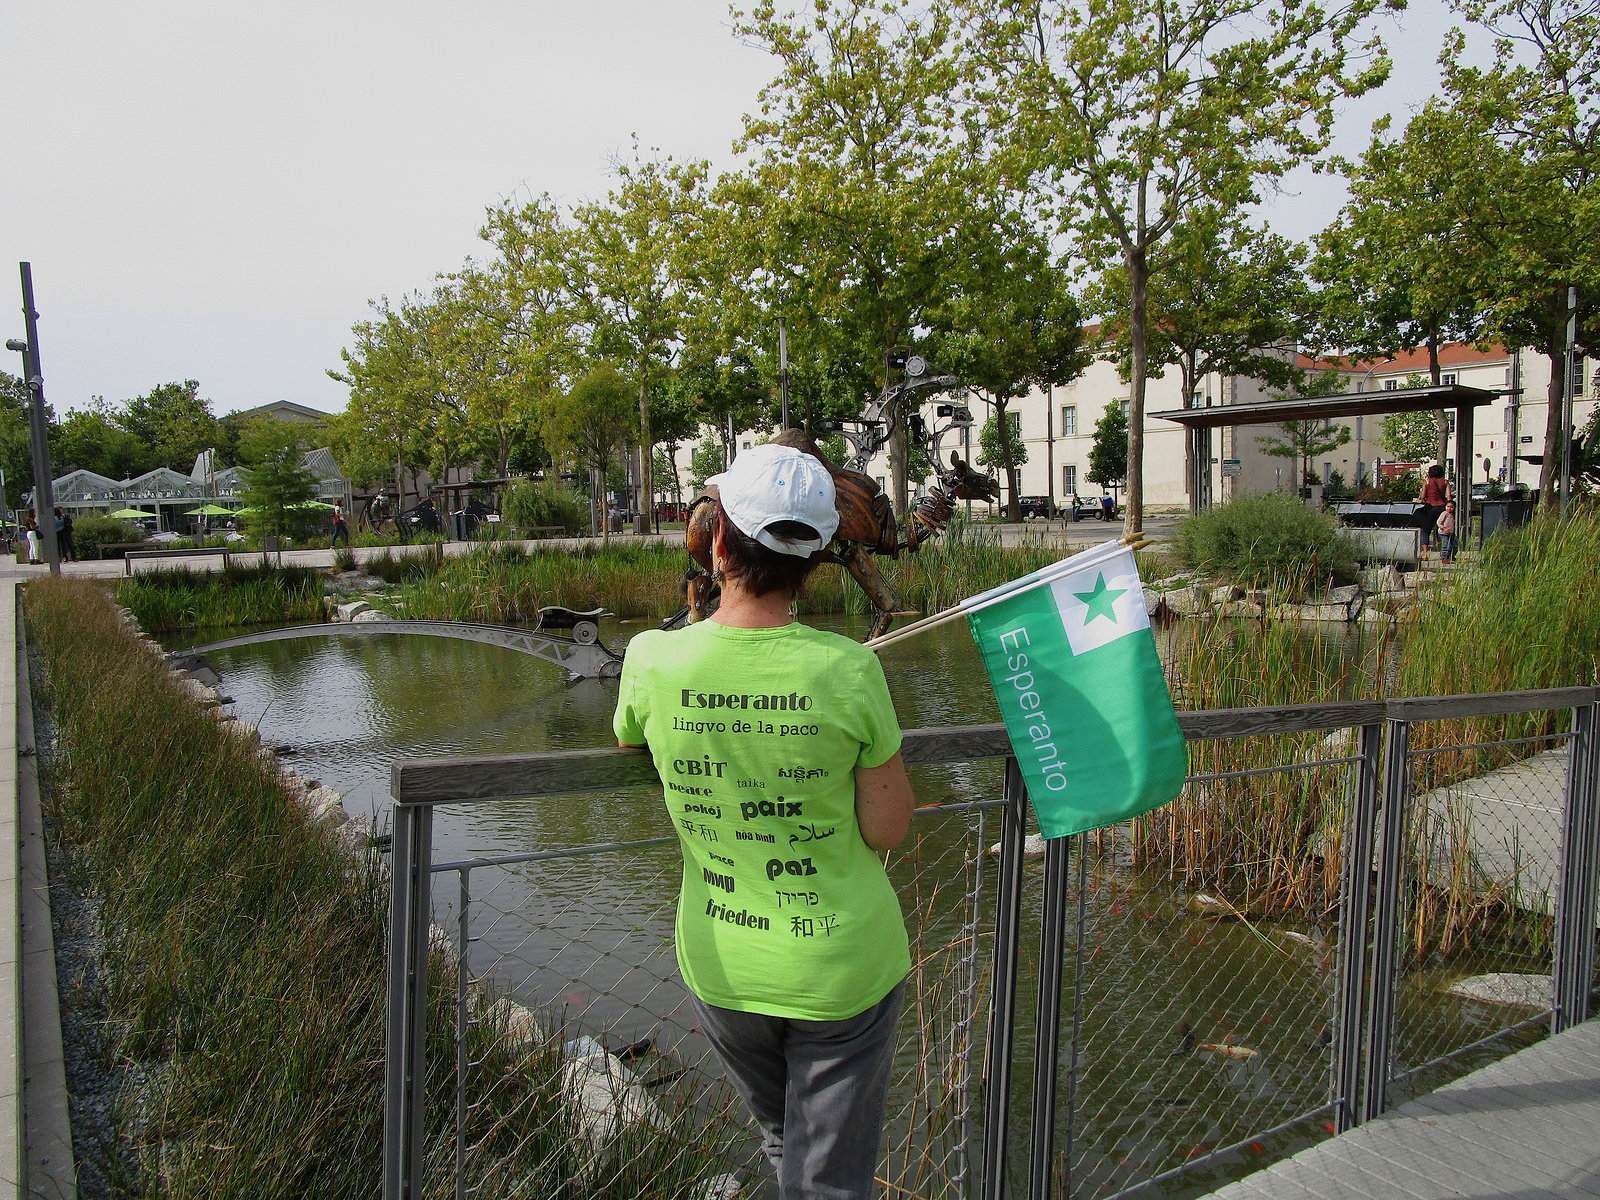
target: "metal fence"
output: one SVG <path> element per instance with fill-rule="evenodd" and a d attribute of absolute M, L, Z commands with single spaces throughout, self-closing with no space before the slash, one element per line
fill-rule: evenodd
<path fill-rule="evenodd" d="M 1497 1052 L 1586 1018 L 1594 986 L 1596 880 L 1600 859 L 1594 689 L 1179 714 L 1192 752 L 1184 796 L 1145 820 L 1032 847 L 1024 788 L 1000 726 L 910 731 L 904 749 L 920 794 L 947 800 L 920 812 L 889 870 L 905 904 L 915 963 L 902 1020 L 883 1177 L 889 1197 L 1189 1196 L 1361 1121 Z M 528 817 L 637 788 L 630 811 L 662 811 L 648 755 L 608 751 L 408 761 L 395 765 L 384 1196 L 575 1195 L 719 1197 L 763 1173 L 749 1125 L 694 1024 L 670 945 L 679 866 L 675 835 L 434 862 L 434 813 L 519 798 Z"/>

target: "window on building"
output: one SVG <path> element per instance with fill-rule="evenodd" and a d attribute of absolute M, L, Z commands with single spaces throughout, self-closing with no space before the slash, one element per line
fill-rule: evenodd
<path fill-rule="evenodd" d="M 1392 379 L 1388 379 L 1384 381 L 1384 391 L 1390 391 L 1397 390 L 1399 386 L 1399 381 Z"/>
<path fill-rule="evenodd" d="M 1006 414 L 1010 424 L 1011 433 L 1014 438 L 1020 438 L 1021 434 L 1020 425 L 1020 412 L 1012 411 Z"/>
<path fill-rule="evenodd" d="M 1126 420 L 1129 414 L 1131 401 L 1126 399 L 1121 401 L 1120 407 L 1123 419 Z"/>
<path fill-rule="evenodd" d="M 1063 405 L 1061 409 L 1060 436 L 1067 437 L 1077 436 L 1076 405 Z"/>
<path fill-rule="evenodd" d="M 1447 424 L 1447 430 L 1449 434 L 1454 434 L 1456 426 L 1456 414 L 1453 412 L 1446 412 Z"/>
<path fill-rule="evenodd" d="M 1076 481 L 1077 469 L 1075 464 L 1062 466 L 1062 492 L 1064 497 L 1069 497 L 1076 492 Z"/>
<path fill-rule="evenodd" d="M 1441 386 L 1454 386 L 1457 382 L 1457 375 L 1453 373 L 1445 373 L 1441 375 Z"/>
<path fill-rule="evenodd" d="M 1572 382 L 1574 396 L 1582 396 L 1584 392 L 1584 378 L 1583 359 L 1577 358 L 1574 366 Z"/>

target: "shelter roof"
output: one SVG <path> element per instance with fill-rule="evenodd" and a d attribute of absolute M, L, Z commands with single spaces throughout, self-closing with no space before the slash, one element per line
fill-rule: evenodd
<path fill-rule="evenodd" d="M 1458 385 L 1444 386 L 1347 393 L 1323 397 L 1296 397 L 1221 406 L 1163 411 L 1149 415 L 1179 423 L 1190 428 L 1213 428 L 1339 418 L 1363 415 L 1382 415 L 1402 412 L 1480 407 L 1492 403 L 1501 392 Z"/>

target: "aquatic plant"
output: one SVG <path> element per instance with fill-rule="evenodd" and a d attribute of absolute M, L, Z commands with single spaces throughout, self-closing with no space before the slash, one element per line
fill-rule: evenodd
<path fill-rule="evenodd" d="M 321 573 L 313 568 L 254 564 L 233 561 L 220 572 L 195 571 L 185 567 L 165 567 L 142 571 L 121 581 L 115 589 L 116 599 L 134 613 L 144 631 L 154 634 L 193 629 L 317 621 L 323 618 Z"/>
<path fill-rule="evenodd" d="M 1297 580 L 1314 592 L 1326 581 L 1346 583 L 1354 578 L 1356 563 L 1350 544 L 1340 537 L 1333 516 L 1315 511 L 1294 497 L 1270 493 L 1243 496 L 1182 519 L 1175 528 L 1173 544 L 1177 557 L 1187 565 L 1251 587 L 1266 586 L 1274 581 Z"/>

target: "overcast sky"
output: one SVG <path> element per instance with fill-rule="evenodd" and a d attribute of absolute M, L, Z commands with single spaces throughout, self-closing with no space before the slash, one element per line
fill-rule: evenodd
<path fill-rule="evenodd" d="M 429 287 L 433 276 L 480 252 L 476 232 L 485 208 L 508 196 L 548 192 L 567 203 L 603 196 L 611 182 L 608 160 L 627 151 L 632 137 L 673 156 L 731 165 L 730 144 L 773 68 L 763 53 L 731 37 L 726 0 L 457 0 L 449 5 L 405 0 L 290 0 L 250 5 L 204 0 L 55 0 L 9 4 L 0 41 L 0 92 L 7 142 L 0 209 L 0 333 L 23 336 L 16 262 L 32 262 L 47 399 L 58 411 L 85 406 L 95 394 L 120 401 L 168 381 L 195 378 L 219 415 L 285 398 L 330 412 L 345 407 L 345 389 L 325 376 L 371 299 Z M 1435 56 L 1448 21 L 1440 0 L 1423 0 L 1390 29 L 1396 76 L 1382 94 L 1353 106 L 1340 127 L 1343 149 L 1358 154 L 1378 112 L 1407 113 L 1436 86 Z M 1272 224 L 1287 236 L 1307 237 L 1330 219 L 1344 196 L 1334 180 L 1306 175 L 1272 208 Z M 0 369 L 20 374 L 20 355 L 8 354 Z"/>

